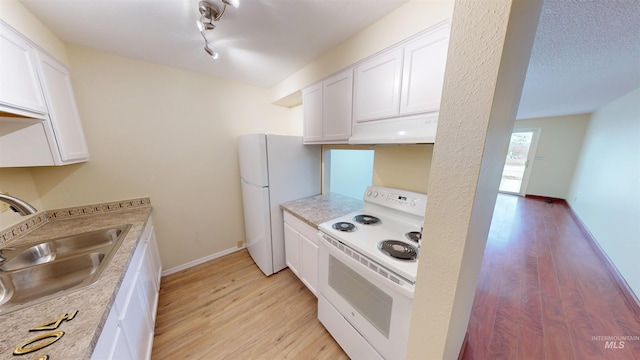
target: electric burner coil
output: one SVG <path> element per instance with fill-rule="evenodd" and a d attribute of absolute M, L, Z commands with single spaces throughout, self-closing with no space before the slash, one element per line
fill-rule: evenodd
<path fill-rule="evenodd" d="M 347 222 L 337 222 L 332 225 L 333 229 L 344 232 L 352 232 L 356 230 L 356 226 L 354 224 Z"/>
<path fill-rule="evenodd" d="M 377 217 L 370 215 L 365 214 L 362 214 L 354 216 L 353 220 L 357 222 L 358 223 L 365 225 L 376 225 L 381 224 L 381 220 Z"/>
<path fill-rule="evenodd" d="M 417 231 L 411 231 L 413 232 L 409 232 L 405 233 L 405 238 L 407 238 L 407 239 L 415 242 L 419 242 L 421 239 L 422 233 Z"/>
<path fill-rule="evenodd" d="M 377 248 L 383 253 L 393 258 L 404 260 L 413 260 L 417 259 L 418 254 L 418 250 L 415 246 L 396 240 L 385 240 L 378 243 Z"/>

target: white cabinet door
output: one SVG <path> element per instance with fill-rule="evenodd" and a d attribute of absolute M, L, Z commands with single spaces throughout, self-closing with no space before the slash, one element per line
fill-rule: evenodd
<path fill-rule="evenodd" d="M 52 147 L 52 152 L 54 156 L 59 155 L 59 159 L 60 164 L 71 163 L 88 160 L 89 155 L 88 148 L 85 140 L 84 133 L 77 108 L 68 70 L 56 60 L 46 54 L 40 53 L 42 81 L 46 102 L 49 112 L 54 138 L 51 143 L 58 145 Z"/>
<path fill-rule="evenodd" d="M 323 87 L 321 82 L 304 89 L 302 93 L 303 101 L 303 138 L 305 143 L 322 141 L 323 134 Z"/>
<path fill-rule="evenodd" d="M 154 335 L 155 319 L 158 298 L 159 280 L 161 269 L 153 226 L 150 219 L 146 226 L 143 237 L 135 250 L 112 308 L 93 353 L 92 360 L 112 359 L 116 360 L 127 359 L 141 360 L 150 358 Z"/>
<path fill-rule="evenodd" d="M 318 257 L 317 230 L 285 211 L 284 216 L 285 242 L 286 260 L 289 267 L 316 297 L 318 293 Z"/>
<path fill-rule="evenodd" d="M 400 115 L 406 115 L 420 113 L 435 112 L 439 111 L 445 70 L 449 38 L 449 29 L 443 27 L 410 43 L 404 48 L 404 58 L 403 75 L 400 108 Z"/>
<path fill-rule="evenodd" d="M 360 122 L 394 116 L 399 113 L 400 91 L 402 72 L 402 61 L 403 53 L 402 49 L 397 49 L 393 51 L 373 58 L 363 63 L 355 68 L 354 81 L 354 98 L 353 121 Z"/>
<path fill-rule="evenodd" d="M 300 271 L 300 246 L 299 235 L 297 231 L 285 221 L 284 226 L 285 248 L 286 264 L 291 270 L 295 274 L 299 277 L 301 276 Z"/>
<path fill-rule="evenodd" d="M 318 292 L 318 245 L 314 243 L 309 239 L 301 234 L 299 234 L 302 269 L 302 280 L 311 291 L 317 296 Z"/>
<path fill-rule="evenodd" d="M 135 359 L 150 359 L 150 344 L 152 343 L 154 330 L 147 311 L 147 300 L 140 281 L 136 281 L 136 286 L 125 311 L 120 317 L 119 326 L 122 330 L 130 347 L 130 351 Z"/>
<path fill-rule="evenodd" d="M 7 111 L 26 116 L 44 118 L 47 111 L 36 68 L 37 60 L 35 50 L 26 40 L 0 21 L 0 111 Z"/>
<path fill-rule="evenodd" d="M 322 110 L 323 118 L 323 140 L 327 140 L 331 141 L 342 140 L 347 141 L 351 135 L 352 121 L 352 105 L 353 83 L 353 70 L 349 69 L 331 77 L 323 81 L 323 106 Z"/>

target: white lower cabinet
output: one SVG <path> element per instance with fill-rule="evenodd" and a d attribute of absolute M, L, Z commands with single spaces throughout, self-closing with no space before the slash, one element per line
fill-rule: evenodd
<path fill-rule="evenodd" d="M 284 214 L 285 244 L 286 262 L 290 269 L 295 273 L 314 295 L 318 296 L 318 253 L 317 230 L 285 211 Z"/>
<path fill-rule="evenodd" d="M 143 233 L 143 240 L 138 244 L 123 280 L 122 284 L 92 355 L 92 359 L 99 360 L 106 359 L 127 360 L 150 359 L 153 340 L 161 271 L 161 264 L 152 222 L 149 220 Z"/>

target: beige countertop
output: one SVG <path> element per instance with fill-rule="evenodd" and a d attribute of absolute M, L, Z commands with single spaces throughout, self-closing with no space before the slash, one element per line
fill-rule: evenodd
<path fill-rule="evenodd" d="M 281 204 L 280 207 L 314 228 L 317 229 L 319 224 L 361 209 L 364 201 L 336 193 L 325 194 L 301 199 Z"/>
<path fill-rule="evenodd" d="M 0 323 L 2 334 L 0 338 L 0 359 L 25 360 L 35 358 L 40 355 L 49 355 L 51 360 L 62 359 L 89 359 L 101 332 L 115 298 L 125 272 L 151 213 L 151 206 L 148 198 L 96 205 L 45 212 L 38 220 L 31 220 L 22 225 L 17 226 L 17 230 L 6 230 L 0 233 L 0 247 L 5 247 L 126 224 L 132 225 L 125 238 L 98 280 L 91 285 L 68 294 L 6 314 L 0 314 Z M 30 329 L 57 319 L 78 309 L 77 315 L 71 321 L 63 321 L 55 331 L 66 332 L 59 340 L 36 352 L 19 356 L 12 355 L 14 350 L 23 343 L 37 336 L 49 333 L 49 331 L 29 332 Z M 19 232 L 28 228 L 35 222 L 38 226 L 24 235 Z"/>

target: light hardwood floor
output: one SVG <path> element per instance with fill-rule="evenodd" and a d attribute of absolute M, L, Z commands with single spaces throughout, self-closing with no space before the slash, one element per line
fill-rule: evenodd
<path fill-rule="evenodd" d="M 463 360 L 523 359 L 527 360 L 640 359 L 640 341 L 627 341 L 622 348 L 606 348 L 606 342 L 593 338 L 597 336 L 640 336 L 640 320 L 622 294 L 563 203 L 505 195 L 499 195 L 480 273 L 468 330 L 469 341 Z M 348 359 L 317 319 L 316 299 L 289 269 L 267 278 L 263 275 L 244 250 L 163 278 L 161 287 L 152 359 Z"/>
<path fill-rule="evenodd" d="M 252 260 L 245 249 L 226 256 L 162 278 L 152 355 L 152 359 L 244 359 L 349 359 L 317 319 L 317 299 L 288 268 L 269 277 L 265 277 Z"/>

